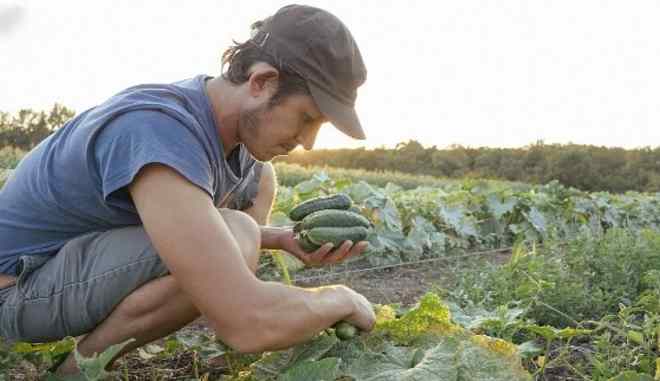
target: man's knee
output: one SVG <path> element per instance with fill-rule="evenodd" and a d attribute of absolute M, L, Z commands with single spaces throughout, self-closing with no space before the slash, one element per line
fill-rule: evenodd
<path fill-rule="evenodd" d="M 272 163 L 268 162 L 263 165 L 260 181 L 259 193 L 263 193 L 263 197 L 267 200 L 271 200 L 270 205 L 274 202 L 277 189 L 277 180 L 274 168 Z"/>
<path fill-rule="evenodd" d="M 267 162 L 263 164 L 260 175 L 257 193 L 251 207 L 244 211 L 257 221 L 256 222 L 261 225 L 266 225 L 269 223 L 270 213 L 275 200 L 277 189 L 277 181 L 275 171 L 273 165 Z"/>
<path fill-rule="evenodd" d="M 231 231 L 238 244 L 243 255 L 252 271 L 256 271 L 261 243 L 261 236 L 259 226 L 251 216 L 243 212 L 229 209 L 221 209 L 220 212 Z"/>

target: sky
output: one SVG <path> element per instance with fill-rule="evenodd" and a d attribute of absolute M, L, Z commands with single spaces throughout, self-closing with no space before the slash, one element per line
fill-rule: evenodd
<path fill-rule="evenodd" d="M 630 148 L 660 146 L 660 1 L 533 0 L 389 1 L 380 0 L 342 1 L 305 1 L 334 13 L 348 26 L 358 44 L 369 72 L 365 83 L 358 91 L 357 109 L 368 139 L 364 141 L 353 140 L 327 124 L 321 129 L 315 148 L 363 147 L 394 147 L 397 143 L 414 139 L 426 146 L 442 148 L 455 144 L 473 147 L 522 147 L 542 140 L 546 143 L 571 143 Z M 250 23 L 271 15 L 288 1 L 152 1 L 102 0 L 94 1 L 0 0 L 0 111 L 15 112 L 22 108 L 47 109 L 57 102 L 81 112 L 124 88 L 141 83 L 172 82 L 202 73 L 219 76 L 221 52 L 234 41 L 248 38 Z"/>

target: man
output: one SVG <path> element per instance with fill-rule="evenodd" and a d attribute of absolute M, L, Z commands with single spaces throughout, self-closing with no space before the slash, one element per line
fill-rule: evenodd
<path fill-rule="evenodd" d="M 327 120 L 352 137 L 365 138 L 353 106 L 357 89 L 365 80 L 366 72 L 358 47 L 346 27 L 334 16 L 322 10 L 304 6 L 288 6 L 256 25 L 252 39 L 232 47 L 223 54 L 223 76 L 214 78 L 201 76 L 169 85 L 142 85 L 127 89 L 98 106 L 81 113 L 27 154 L 0 193 L 0 335 L 13 340 L 47 341 L 86 334 L 77 347 L 86 356 L 132 337 L 136 339 L 125 352 L 175 331 L 203 313 L 221 340 L 242 353 L 281 349 L 307 340 L 339 320 L 346 320 L 363 329 L 370 330 L 376 320 L 367 299 L 346 287 L 334 286 L 306 289 L 258 280 L 255 275 L 260 249 L 284 249 L 311 265 L 334 263 L 363 252 L 367 242 L 344 242 L 338 249 L 327 245 L 308 255 L 298 245 L 291 230 L 266 227 L 275 192 L 275 173 L 268 161 L 301 145 L 311 150 L 320 127 Z M 77 372 L 71 355 L 59 368 L 60 375 Z"/>

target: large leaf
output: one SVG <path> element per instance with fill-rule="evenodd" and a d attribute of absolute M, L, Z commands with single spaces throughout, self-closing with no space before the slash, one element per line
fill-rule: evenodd
<path fill-rule="evenodd" d="M 479 337 L 479 341 L 461 335 L 450 337 L 442 337 L 427 348 L 403 347 L 388 346 L 380 352 L 369 351 L 352 364 L 347 375 L 358 381 L 451 381 L 455 380 L 524 381 L 531 380 L 531 376 L 521 367 L 516 346 L 503 340 Z"/>
<path fill-rule="evenodd" d="M 339 376 L 339 367 L 341 360 L 337 358 L 326 358 L 321 360 L 307 360 L 298 364 L 297 364 L 288 370 L 277 379 L 279 381 L 307 381 L 311 380 L 320 381 L 333 381 Z"/>
<path fill-rule="evenodd" d="M 492 211 L 493 215 L 499 220 L 507 213 L 511 212 L 517 204 L 517 200 L 513 197 L 506 198 L 505 200 L 501 201 L 499 197 L 495 194 L 490 194 L 487 199 L 488 205 L 488 209 Z"/>
<path fill-rule="evenodd" d="M 380 322 L 376 327 L 377 331 L 385 333 L 389 335 L 397 342 L 401 344 L 409 344 L 413 342 L 417 339 L 429 335 L 447 335 L 461 331 L 461 328 L 451 322 L 451 315 L 449 309 L 440 299 L 435 293 L 428 293 L 421 298 L 418 306 L 410 310 L 399 319 Z"/>
<path fill-rule="evenodd" d="M 377 194 L 377 193 L 373 187 L 364 181 L 361 181 L 357 183 L 345 188 L 344 190 L 351 198 L 354 202 L 360 204 L 364 202 L 368 198 Z"/>
<path fill-rule="evenodd" d="M 74 355 L 82 376 L 89 381 L 101 380 L 111 375 L 105 371 L 105 368 L 112 360 L 123 348 L 125 346 L 135 340 L 131 338 L 121 343 L 109 346 L 106 350 L 99 354 L 96 353 L 89 357 L 83 357 L 75 348 Z"/>
<path fill-rule="evenodd" d="M 427 350 L 420 350 L 413 348 L 397 347 L 389 346 L 381 353 L 366 353 L 350 367 L 349 375 L 357 381 L 424 381 L 457 380 L 457 363 L 456 358 L 459 345 L 458 340 L 451 338 L 444 338 L 438 344 Z"/>
<path fill-rule="evenodd" d="M 523 381 L 527 381 L 532 379 L 530 375 L 522 368 L 517 352 L 517 346 L 500 339 L 490 338 L 483 336 L 476 336 L 468 341 L 463 341 L 459 359 L 459 373 L 457 381 L 487 380 L 492 381 Z"/>
<path fill-rule="evenodd" d="M 473 217 L 468 215 L 469 212 L 463 207 L 459 206 L 450 206 L 442 205 L 437 209 L 440 216 L 445 222 L 448 225 L 458 234 L 463 237 L 476 237 L 479 235 L 475 221 Z"/>
<path fill-rule="evenodd" d="M 538 232 L 542 234 L 546 233 L 547 227 L 546 219 L 542 213 L 536 208 L 532 207 L 529 212 L 524 214 L 528 220 L 536 230 Z"/>
<path fill-rule="evenodd" d="M 288 350 L 267 353 L 258 361 L 252 364 L 253 374 L 258 380 L 266 380 L 270 379 L 275 375 L 281 374 L 299 363 L 320 360 L 339 340 L 333 335 L 321 334 L 311 341 Z"/>

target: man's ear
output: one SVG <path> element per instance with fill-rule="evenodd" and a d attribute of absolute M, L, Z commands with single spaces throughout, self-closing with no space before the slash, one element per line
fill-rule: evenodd
<path fill-rule="evenodd" d="M 252 68 L 248 81 L 248 87 L 250 95 L 257 98 L 264 97 L 269 100 L 275 93 L 277 89 L 279 77 L 279 71 L 270 65 L 265 63 L 257 63 Z"/>

